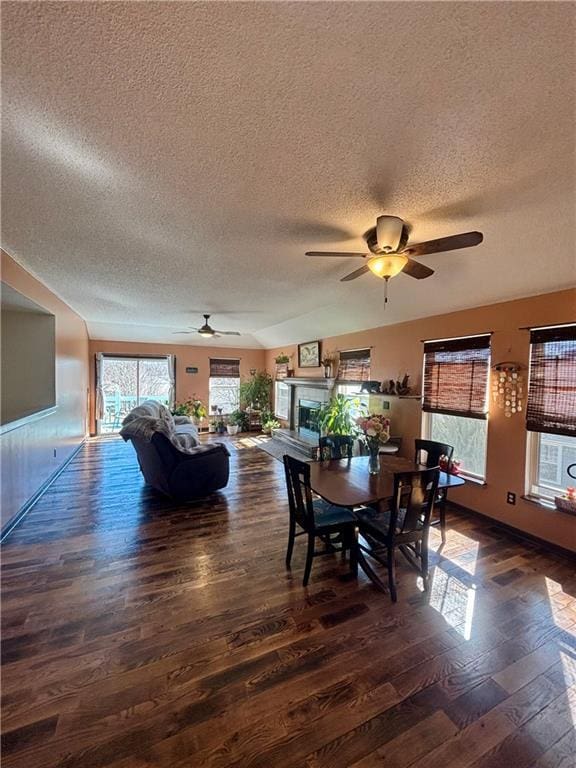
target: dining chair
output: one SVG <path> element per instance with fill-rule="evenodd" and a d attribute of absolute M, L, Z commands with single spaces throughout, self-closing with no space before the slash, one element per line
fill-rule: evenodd
<path fill-rule="evenodd" d="M 353 575 L 357 575 L 358 562 L 357 557 L 357 527 L 356 518 L 349 509 L 330 504 L 322 499 L 313 499 L 310 483 L 310 465 L 284 454 L 283 460 L 284 464 L 289 506 L 289 534 L 286 558 L 286 567 L 290 568 L 296 536 L 307 535 L 307 550 L 303 586 L 308 586 L 313 557 L 335 551 L 329 539 L 332 534 L 339 534 L 343 558 L 349 549 L 350 555 L 350 569 Z M 318 552 L 315 549 L 317 537 L 329 545 L 324 551 Z"/>
<path fill-rule="evenodd" d="M 365 538 L 370 547 L 359 544 L 362 558 L 362 567 L 375 582 L 385 589 L 383 583 L 362 554 L 366 552 L 369 556 L 387 568 L 389 589 L 392 601 L 397 602 L 397 594 L 395 574 L 395 552 L 397 548 L 422 577 L 425 590 L 428 590 L 428 536 L 431 517 L 437 492 L 439 473 L 437 468 L 418 471 L 395 473 L 393 495 L 389 509 L 378 511 L 368 507 L 356 513 L 360 535 Z"/>
<path fill-rule="evenodd" d="M 327 435 L 319 438 L 319 460 L 342 459 L 352 458 L 353 454 L 355 440 L 352 436 L 346 435 Z"/>
<path fill-rule="evenodd" d="M 415 463 L 424 465 L 429 468 L 438 467 L 441 457 L 445 456 L 449 463 L 452 459 L 454 451 L 453 446 L 440 442 L 423 439 L 415 439 Z M 446 543 L 446 518 L 445 520 L 447 492 L 446 490 L 439 490 L 435 502 L 435 506 L 438 512 L 438 518 L 430 522 L 432 526 L 440 526 L 442 546 Z M 427 455 L 423 461 L 423 451 Z"/>

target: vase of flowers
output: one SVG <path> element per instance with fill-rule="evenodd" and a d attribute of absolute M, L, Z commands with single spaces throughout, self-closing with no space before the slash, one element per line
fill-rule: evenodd
<path fill-rule="evenodd" d="M 362 439 L 368 449 L 369 455 L 369 470 L 370 474 L 379 474 L 380 470 L 379 450 L 382 445 L 389 441 L 390 433 L 390 420 L 382 415 L 378 414 L 371 414 L 365 417 L 363 416 L 358 417 L 356 422 L 362 433 Z"/>

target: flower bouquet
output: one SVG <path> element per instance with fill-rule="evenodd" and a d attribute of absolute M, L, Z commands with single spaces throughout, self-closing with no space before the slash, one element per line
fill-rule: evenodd
<path fill-rule="evenodd" d="M 356 423 L 362 432 L 361 438 L 367 447 L 369 452 L 369 470 L 370 474 L 378 474 L 380 470 L 379 455 L 379 448 L 388 441 L 390 437 L 390 421 L 387 417 L 377 414 L 372 414 L 367 416 L 361 416 L 356 419 Z"/>

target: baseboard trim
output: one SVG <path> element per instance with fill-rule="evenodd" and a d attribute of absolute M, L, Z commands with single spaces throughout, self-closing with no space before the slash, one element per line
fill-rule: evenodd
<path fill-rule="evenodd" d="M 453 501 L 449 501 L 448 506 L 462 511 L 473 516 L 480 518 L 486 522 L 514 537 L 526 540 L 527 542 L 534 543 L 568 559 L 576 561 L 576 552 L 573 551 L 529 533 L 482 513 Z"/>
<path fill-rule="evenodd" d="M 53 483 L 66 468 L 85 444 L 86 438 L 85 436 L 67 458 L 60 466 L 40 487 L 21 508 L 8 522 L 0 532 L 0 544 L 4 542 L 9 535 L 14 529 L 24 518 Z"/>

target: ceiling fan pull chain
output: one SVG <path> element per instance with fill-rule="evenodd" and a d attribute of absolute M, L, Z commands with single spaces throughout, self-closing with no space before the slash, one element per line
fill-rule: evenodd
<path fill-rule="evenodd" d="M 384 279 L 384 311 L 385 311 L 388 301 L 388 288 L 389 278 L 387 277 L 385 278 Z"/>

